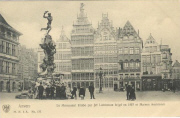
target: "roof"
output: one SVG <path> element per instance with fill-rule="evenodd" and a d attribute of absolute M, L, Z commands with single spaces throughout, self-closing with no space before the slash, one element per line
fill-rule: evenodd
<path fill-rule="evenodd" d="M 156 45 L 157 47 L 158 44 L 151 34 L 151 32 L 149 36 L 146 40 L 145 42 L 145 46 L 146 44 L 151 45 Z"/>
<path fill-rule="evenodd" d="M 0 22 L 12 28 L 6 21 L 0 13 Z"/>
<path fill-rule="evenodd" d="M 0 13 L 0 25 L 1 23 L 5 25 L 5 27 L 6 27 L 15 32 L 19 34 L 20 35 L 22 35 L 22 33 L 21 33 L 8 24 L 2 15 Z"/>
<path fill-rule="evenodd" d="M 177 59 L 173 66 L 174 67 L 180 67 L 180 64 Z"/>
<path fill-rule="evenodd" d="M 127 33 L 132 34 L 137 36 L 137 33 L 134 28 L 128 20 L 123 28 L 123 33 L 125 34 L 129 34 Z"/>
<path fill-rule="evenodd" d="M 65 34 L 65 32 L 63 28 L 62 26 L 62 28 L 60 38 L 56 41 L 59 42 L 69 42 L 69 40 Z"/>

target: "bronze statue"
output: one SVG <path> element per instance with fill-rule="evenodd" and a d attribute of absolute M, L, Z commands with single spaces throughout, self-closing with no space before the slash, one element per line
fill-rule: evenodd
<path fill-rule="evenodd" d="M 49 34 L 49 32 L 50 32 L 52 28 L 51 29 L 51 25 L 53 18 L 51 15 L 51 13 L 49 13 L 47 12 L 49 11 L 45 11 L 43 17 L 43 18 L 47 18 L 48 21 L 47 26 L 46 28 L 41 28 L 41 32 L 43 30 L 47 30 L 47 34 Z M 47 13 L 48 13 L 48 15 L 49 16 L 45 16 Z"/>
<path fill-rule="evenodd" d="M 48 76 L 52 76 L 52 72 L 53 74 L 55 67 L 56 69 L 56 66 L 54 62 L 54 55 L 56 52 L 56 46 L 53 42 L 51 35 L 47 34 L 49 33 L 51 29 L 52 17 L 50 13 L 48 13 L 48 16 L 45 16 L 45 14 L 49 11 L 45 11 L 44 15 L 43 17 L 48 19 L 47 28 L 41 28 L 41 30 L 48 30 L 47 33 L 43 39 L 43 43 L 41 44 L 40 45 L 40 46 L 44 51 L 45 56 L 43 60 L 43 62 L 40 66 L 41 70 L 42 68 L 42 73 L 44 73 Z"/>

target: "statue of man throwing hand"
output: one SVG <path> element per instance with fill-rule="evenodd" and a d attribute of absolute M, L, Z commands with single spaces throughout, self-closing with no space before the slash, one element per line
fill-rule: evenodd
<path fill-rule="evenodd" d="M 51 30 L 51 25 L 53 18 L 51 15 L 52 14 L 47 12 L 49 11 L 45 11 L 43 17 L 43 18 L 47 18 L 48 21 L 47 26 L 46 28 L 41 28 L 41 32 L 43 30 L 48 30 L 47 33 L 48 35 Z M 48 16 L 45 15 L 48 13 Z"/>

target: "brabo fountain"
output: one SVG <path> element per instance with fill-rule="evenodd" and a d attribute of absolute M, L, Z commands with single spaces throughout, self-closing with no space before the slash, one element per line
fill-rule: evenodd
<path fill-rule="evenodd" d="M 51 30 L 52 29 L 51 24 L 53 19 L 50 12 L 49 14 L 48 11 L 45 11 L 43 17 L 44 19 L 45 17 L 48 21 L 47 26 L 46 28 L 41 28 L 41 32 L 42 30 L 46 30 L 48 32 L 45 35 L 44 39 L 43 37 L 43 42 L 44 43 L 40 44 L 40 46 L 44 51 L 45 56 L 43 60 L 43 62 L 40 66 L 41 70 L 42 68 L 42 73 L 45 73 L 46 77 L 52 77 L 53 75 L 54 70 L 56 67 L 55 63 L 54 62 L 54 55 L 56 52 L 56 46 L 53 42 L 51 35 L 49 35 L 49 33 Z M 48 14 L 46 17 L 47 12 Z"/>

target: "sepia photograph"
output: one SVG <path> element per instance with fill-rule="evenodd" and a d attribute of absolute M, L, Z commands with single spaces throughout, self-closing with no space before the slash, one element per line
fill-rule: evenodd
<path fill-rule="evenodd" d="M 86 1 L 0 1 L 0 118 L 24 117 L 31 118 L 35 117 L 39 118 L 76 117 L 175 117 L 180 117 L 180 55 L 179 51 L 180 43 L 180 0 L 145 0 Z"/>

